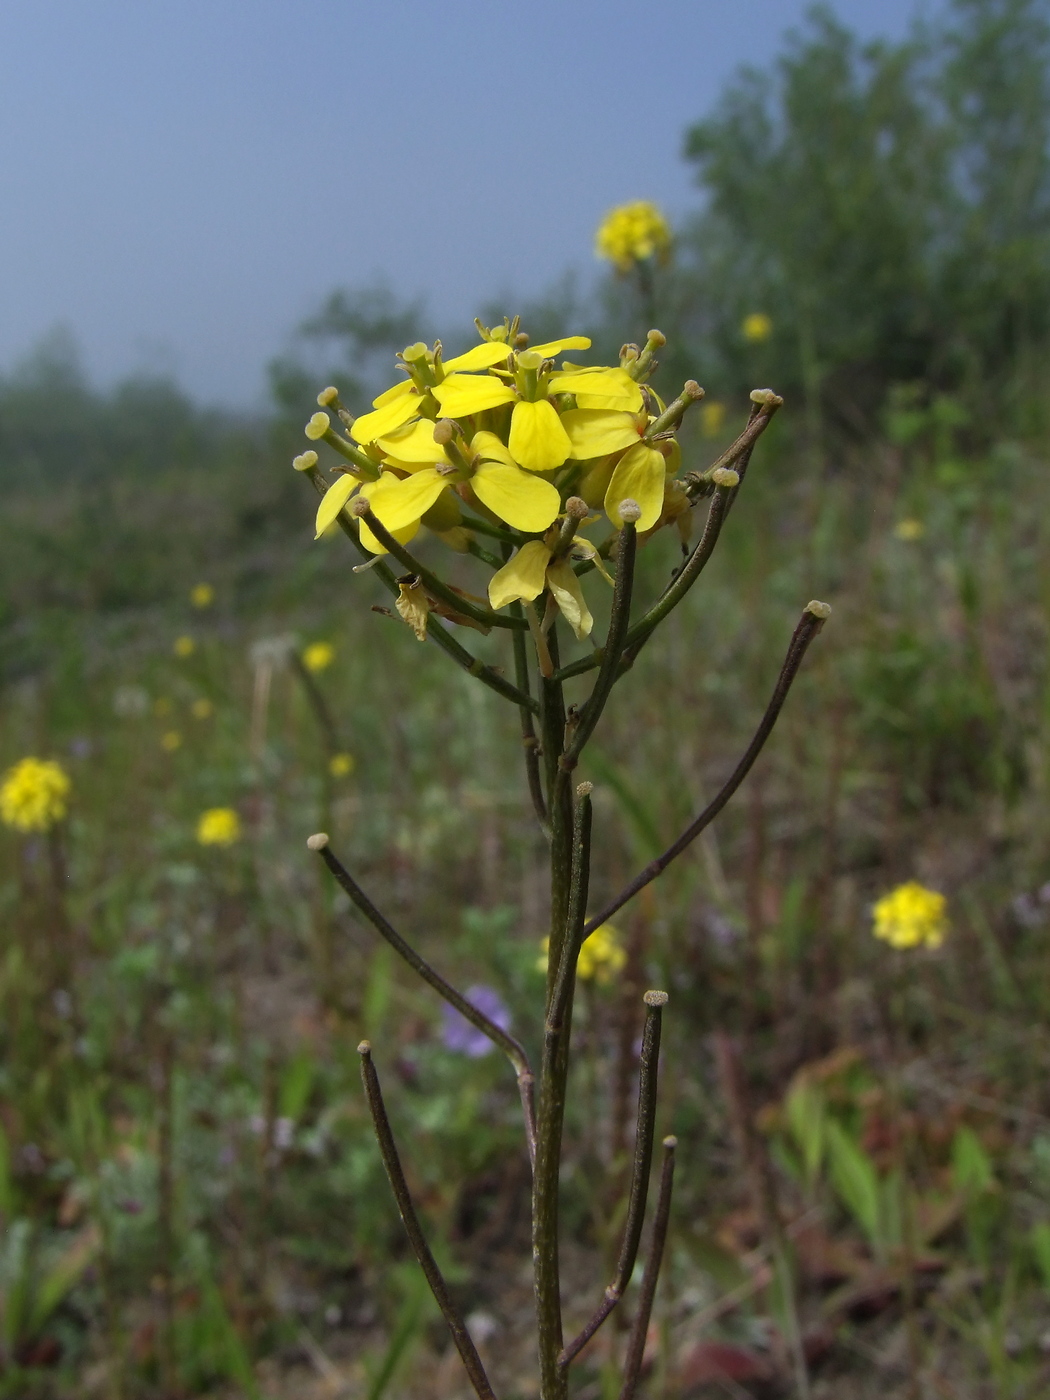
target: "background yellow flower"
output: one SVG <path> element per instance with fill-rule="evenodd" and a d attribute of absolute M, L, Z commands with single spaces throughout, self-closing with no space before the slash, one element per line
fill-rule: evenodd
<path fill-rule="evenodd" d="M 332 663 L 335 657 L 335 647 L 327 641 L 320 641 L 307 645 L 302 654 L 303 665 L 311 672 L 316 673 L 327 669 Z"/>
<path fill-rule="evenodd" d="M 745 340 L 754 343 L 758 343 L 768 340 L 773 330 L 773 324 L 771 319 L 767 314 L 760 312 L 753 312 L 746 316 L 742 323 L 741 330 Z"/>
<path fill-rule="evenodd" d="M 195 608 L 204 609 L 208 607 L 213 603 L 215 596 L 215 588 L 208 582 L 199 582 L 190 591 L 190 601 Z"/>
<path fill-rule="evenodd" d="M 197 826 L 197 841 L 202 845 L 229 846 L 236 842 L 241 834 L 241 823 L 236 811 L 226 806 L 207 810 L 201 814 Z"/>
<path fill-rule="evenodd" d="M 875 937 L 887 942 L 894 948 L 905 949 L 921 946 L 936 948 L 942 945 L 947 925 L 945 896 L 911 880 L 878 899 L 873 909 L 873 932 Z"/>
<path fill-rule="evenodd" d="M 185 659 L 192 655 L 196 649 L 196 644 L 193 638 L 187 635 L 181 635 L 175 641 L 173 645 L 173 652 L 177 657 Z"/>
<path fill-rule="evenodd" d="M 6 825 L 22 832 L 43 832 L 65 817 L 71 784 L 69 777 L 57 762 L 27 756 L 7 772 L 0 787 L 0 819 Z"/>
<path fill-rule="evenodd" d="M 337 777 L 349 776 L 354 770 L 355 762 L 353 755 L 344 752 L 333 755 L 329 762 L 329 771 L 332 776 Z"/>
<path fill-rule="evenodd" d="M 596 256 L 612 261 L 619 271 L 627 272 L 633 264 L 655 256 L 661 261 L 666 261 L 670 251 L 671 241 L 670 227 L 658 207 L 649 201 L 636 201 L 611 209 L 602 220 L 596 234 Z"/>

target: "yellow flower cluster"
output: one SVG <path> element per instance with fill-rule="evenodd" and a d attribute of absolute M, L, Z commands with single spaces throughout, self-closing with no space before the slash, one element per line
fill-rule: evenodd
<path fill-rule="evenodd" d="M 307 670 L 313 673 L 318 673 L 328 668 L 332 663 L 335 657 L 335 650 L 331 643 L 320 641 L 309 644 L 304 650 L 302 656 L 303 663 Z"/>
<path fill-rule="evenodd" d="M 947 925 L 945 896 L 914 881 L 909 881 L 883 896 L 875 904 L 873 910 L 873 935 L 898 949 L 909 949 L 921 946 L 936 948 L 942 945 Z"/>
<path fill-rule="evenodd" d="M 647 201 L 636 201 L 611 209 L 600 223 L 596 235 L 596 255 L 612 262 L 621 273 L 629 271 L 634 264 L 655 257 L 662 261 L 666 260 L 670 252 L 671 234 L 669 226 L 658 207 Z"/>
<path fill-rule="evenodd" d="M 372 410 L 356 418 L 338 409 L 349 436 L 338 434 L 327 411 L 317 412 L 305 428 L 308 439 L 328 442 L 342 454 L 341 472 L 323 496 L 316 517 L 316 537 L 353 518 L 357 501 L 366 501 L 372 516 L 403 546 L 425 525 L 456 550 L 469 549 L 472 527 L 491 534 L 495 524 L 519 548 L 489 582 L 489 603 L 496 610 L 518 600 L 530 602 L 547 589 L 579 638 L 590 633 L 592 621 L 573 563 L 588 559 L 602 569 L 595 546 L 576 533 L 572 522 L 602 508 L 616 529 L 622 528 L 621 505 L 628 501 L 639 533 L 670 523 L 688 509 L 688 499 L 675 478 L 681 456 L 671 429 L 652 430 L 666 406 L 644 382 L 654 366 L 653 355 L 665 338 L 652 331 L 644 348 L 625 346 L 618 365 L 586 365 L 558 358 L 591 346 L 587 336 L 570 336 L 530 347 L 514 321 L 492 329 L 478 325 L 482 343 L 446 361 L 440 343 L 409 345 L 398 357 L 406 378 L 374 399 Z M 328 664 L 333 653 L 327 643 L 316 643 L 302 654 L 305 666 L 316 671 Z M 364 517 L 355 523 L 361 542 L 376 555 L 387 551 Z M 410 622 L 425 637 L 427 601 L 421 597 Z M 295 460 L 296 469 L 314 472 L 319 458 L 310 450 Z M 331 408 L 338 398 L 327 389 L 318 400 Z"/>
<path fill-rule="evenodd" d="M 56 761 L 26 757 L 9 769 L 0 785 L 0 820 L 9 827 L 25 833 L 45 831 L 66 816 L 71 783 L 67 774 Z"/>
<path fill-rule="evenodd" d="M 236 842 L 241 834 L 241 825 L 237 812 L 230 808 L 221 807 L 206 810 L 199 818 L 197 828 L 197 841 L 202 845 L 229 846 Z"/>
<path fill-rule="evenodd" d="M 593 980 L 600 985 L 607 985 L 621 972 L 626 963 L 627 957 L 616 928 L 610 924 L 602 924 L 585 940 L 581 948 L 577 964 L 577 976 L 581 981 Z M 536 963 L 537 971 L 546 972 L 548 967 L 549 939 L 544 939 L 542 945 L 543 953 Z"/>

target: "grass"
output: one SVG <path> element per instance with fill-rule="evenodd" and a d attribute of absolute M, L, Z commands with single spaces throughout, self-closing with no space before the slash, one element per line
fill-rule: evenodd
<path fill-rule="evenodd" d="M 0 848 L 1 955 L 0 1393 L 13 1396 L 460 1395 L 464 1385 L 406 1254 L 359 1090 L 356 1043 L 371 1038 L 427 1231 L 482 1342 L 501 1394 L 531 1394 L 526 1171 L 513 1081 L 495 1055 L 472 1060 L 443 1046 L 440 1008 L 375 946 L 304 847 L 320 827 L 393 919 L 458 985 L 494 985 L 528 1039 L 539 1016 L 542 846 L 527 807 L 515 714 L 371 604 L 386 601 L 340 538 L 309 544 L 311 500 L 274 443 L 226 465 L 69 490 L 52 510 L 30 483 L 10 499 L 0 765 L 30 753 L 59 758 L 74 779 L 74 805 L 57 843 L 4 832 Z M 979 451 L 931 422 L 815 474 L 785 428 L 763 441 L 707 576 L 618 690 L 589 759 L 600 851 L 592 902 L 615 888 L 682 826 L 728 772 L 760 714 L 797 614 L 812 596 L 835 606 L 767 750 L 743 791 L 699 846 L 617 921 L 629 958 L 615 982 L 585 986 L 564 1201 L 572 1236 L 565 1272 L 581 1321 L 598 1296 L 615 1247 L 632 1104 L 640 990 L 668 988 L 661 1124 L 679 1136 L 678 1194 L 650 1349 L 647 1394 L 757 1393 L 783 1365 L 789 1294 L 761 1243 L 763 1209 L 779 1216 L 815 1395 L 1037 1396 L 1046 1385 L 1050 1313 L 1050 1156 L 1047 841 L 1047 485 L 1042 455 L 1016 443 Z M 913 876 L 948 895 L 951 927 L 942 951 L 895 953 L 870 937 L 870 903 Z M 338 778 L 291 652 L 316 639 L 334 643 L 335 662 L 317 678 L 355 770 Z M 603 1396 L 622 1334 L 609 1329 L 582 1362 L 580 1395 Z M 198 815 L 216 805 L 238 810 L 244 837 L 228 850 L 198 845 Z M 667 576 L 672 545 L 658 539 L 642 553 L 643 593 Z M 201 579 L 216 585 L 216 603 L 195 611 L 188 590 Z M 499 657 L 500 639 L 470 636 L 481 656 Z"/>

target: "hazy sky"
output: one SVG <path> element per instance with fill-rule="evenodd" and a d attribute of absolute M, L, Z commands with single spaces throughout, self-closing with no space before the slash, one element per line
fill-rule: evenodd
<path fill-rule="evenodd" d="M 696 203 L 679 150 L 684 126 L 709 110 L 740 63 L 765 63 L 807 8 L 805 0 L 515 0 L 342 0 L 11 0 L 0 9 L 0 368 L 5 370 L 56 324 L 70 327 L 100 383 L 141 368 L 170 371 L 198 397 L 242 403 L 261 399 L 265 363 L 330 289 L 385 275 L 405 295 L 426 292 L 435 321 L 462 328 L 481 302 L 504 289 L 538 292 L 569 264 L 591 270 L 593 228 L 607 206 L 635 198 L 653 198 L 674 216 Z M 914 8 L 913 0 L 835 0 L 835 13 L 863 34 L 901 34 Z"/>

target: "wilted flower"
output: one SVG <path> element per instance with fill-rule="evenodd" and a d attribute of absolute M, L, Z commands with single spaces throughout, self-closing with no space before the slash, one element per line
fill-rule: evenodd
<path fill-rule="evenodd" d="M 334 777 L 342 777 L 350 775 L 354 771 L 355 763 L 353 755 L 342 751 L 332 756 L 329 761 L 329 772 Z"/>
<path fill-rule="evenodd" d="M 205 609 L 213 603 L 215 596 L 215 589 L 210 583 L 200 582 L 193 586 L 189 595 L 192 606 L 199 609 Z"/>
<path fill-rule="evenodd" d="M 190 657 L 196 651 L 196 642 L 191 636 L 185 635 L 181 635 L 175 641 L 173 645 L 173 651 L 176 656 L 183 659 Z"/>
<path fill-rule="evenodd" d="M 925 527 L 923 522 L 916 518 L 910 517 L 902 519 L 895 524 L 893 533 L 897 539 L 907 542 L 913 542 L 922 538 L 925 533 Z"/>
<path fill-rule="evenodd" d="M 670 251 L 671 235 L 669 225 L 657 206 L 649 201 L 636 201 L 612 209 L 605 216 L 598 227 L 595 246 L 597 256 L 611 261 L 621 273 L 627 272 L 633 264 L 656 256 L 661 261 L 666 261 Z"/>
<path fill-rule="evenodd" d="M 899 886 L 879 899 L 873 907 L 873 935 L 898 949 L 907 949 L 922 946 L 937 948 L 942 944 L 947 925 L 945 896 L 913 880 Z"/>
<path fill-rule="evenodd" d="M 197 841 L 202 845 L 229 846 L 236 842 L 241 834 L 241 824 L 238 814 L 232 808 L 221 807 L 207 810 L 200 816 L 197 826 Z"/>
<path fill-rule="evenodd" d="M 473 1058 L 480 1058 L 494 1048 L 493 1042 L 455 1009 L 446 1003 L 443 1007 L 443 1028 L 442 1037 L 446 1048 Z M 494 988 L 483 985 L 476 985 L 468 988 L 465 993 L 466 999 L 502 1030 L 508 1031 L 512 1020 L 509 1011 Z"/>
<path fill-rule="evenodd" d="M 310 644 L 305 648 L 302 654 L 303 663 L 307 670 L 314 673 L 320 672 L 328 668 L 335 659 L 335 647 L 327 641 L 319 641 Z"/>
<path fill-rule="evenodd" d="M 741 330 L 745 340 L 754 343 L 759 343 L 768 340 L 773 330 L 773 324 L 771 318 L 764 312 L 754 312 L 747 315 L 742 322 Z"/>
<path fill-rule="evenodd" d="M 5 825 L 23 832 L 43 832 L 65 817 L 71 785 L 69 777 L 56 761 L 26 757 L 9 769 L 0 785 L 0 819 Z"/>

